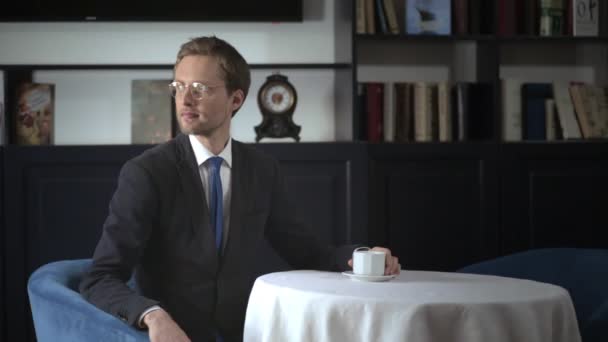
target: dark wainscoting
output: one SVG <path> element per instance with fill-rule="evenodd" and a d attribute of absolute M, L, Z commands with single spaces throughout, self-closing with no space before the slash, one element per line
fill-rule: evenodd
<path fill-rule="evenodd" d="M 90 257 L 100 235 L 110 198 L 116 186 L 117 177 L 122 163 L 150 146 L 58 147 L 31 147 L 7 146 L 5 150 L 5 211 L 6 215 L 5 238 L 5 251 L 7 285 L 6 290 L 6 319 L 7 341 L 35 341 L 26 287 L 28 277 L 38 266 L 52 261 Z"/>
<path fill-rule="evenodd" d="M 367 241 L 366 211 L 367 201 L 367 161 L 365 144 L 313 143 L 306 144 L 293 144 L 286 146 L 282 144 L 257 144 L 256 146 L 272 155 L 280 161 L 282 170 L 286 180 L 289 191 L 293 194 L 294 205 L 298 208 L 298 213 L 313 231 L 330 244 L 361 243 Z"/>
<path fill-rule="evenodd" d="M 452 144 L 284 143 L 254 144 L 279 159 L 294 203 L 302 217 L 319 236 L 331 243 L 363 243 L 389 246 L 400 259 L 404 269 L 453 270 L 467 264 L 520 250 L 541 247 L 608 247 L 604 233 L 604 198 L 608 192 L 608 142 L 563 143 L 456 143 Z M 3 180 L 0 193 L 0 247 L 1 302 L 0 315 L 0 337 L 7 341 L 34 341 L 26 285 L 29 275 L 40 265 L 57 260 L 90 257 L 99 237 L 120 168 L 124 162 L 151 146 L 70 146 L 36 147 L 6 146 L 0 150 L 0 176 Z M 280 258 L 268 248 L 268 258 Z"/>
<path fill-rule="evenodd" d="M 4 292 L 7 324 L 5 330 L 7 341 L 35 341 L 26 287 L 27 281 L 33 270 L 46 263 L 58 260 L 91 257 L 107 214 L 109 201 L 115 189 L 119 171 L 124 162 L 151 146 L 82 146 L 30 147 L 8 146 L 5 150 L 5 196 L 10 200 L 6 202 L 5 254 L 7 287 Z M 302 217 L 320 237 L 333 244 L 360 242 L 366 238 L 365 228 L 367 199 L 361 196 L 367 183 L 365 145 L 355 144 L 257 144 L 258 147 L 279 159 L 289 189 Z M 278 257 L 270 248 L 262 252 L 270 258 Z"/>
<path fill-rule="evenodd" d="M 4 270 L 5 255 L 4 230 L 5 221 L 4 210 L 4 183 L 3 179 L 4 167 L 4 147 L 0 145 L 0 304 L 0 328 L 0 341 L 7 341 L 5 325 L 5 309 L 6 311 L 5 286 L 6 276 Z"/>
<path fill-rule="evenodd" d="M 507 253 L 534 248 L 559 247 L 608 248 L 608 240 L 606 236 L 606 197 L 608 193 L 608 143 L 582 143 L 528 144 L 509 144 L 502 147 L 501 156 L 502 182 L 501 186 L 503 253 Z"/>
<path fill-rule="evenodd" d="M 400 259 L 404 269 L 415 269 L 452 271 L 471 263 L 496 256 L 498 251 L 497 228 L 497 204 L 498 178 L 496 144 L 456 144 L 450 145 L 432 144 L 417 146 L 409 145 L 370 146 L 370 188 L 371 194 L 369 232 L 374 234 L 374 245 L 387 245 Z"/>

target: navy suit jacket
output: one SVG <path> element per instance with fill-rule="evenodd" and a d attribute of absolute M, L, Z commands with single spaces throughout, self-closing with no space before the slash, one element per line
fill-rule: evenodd
<path fill-rule="evenodd" d="M 117 188 L 110 202 L 109 214 L 104 224 L 102 235 L 94 253 L 92 267 L 80 283 L 80 290 L 85 298 L 103 310 L 133 325 L 144 310 L 153 305 L 160 305 L 167 311 L 193 341 L 213 340 L 214 332 L 220 332 L 226 341 L 241 341 L 247 302 L 254 281 L 260 274 L 261 265 L 265 263 L 260 250 L 268 243 L 291 266 L 296 268 L 344 271 L 354 246 L 334 247 L 323 243 L 298 220 L 289 201 L 277 160 L 253 148 L 233 140 L 232 191 L 231 216 L 226 246 L 221 257 L 217 253 L 207 205 L 195 158 L 187 135 L 180 134 L 175 139 L 147 150 L 141 155 L 125 163 L 120 173 Z M 125 284 L 133 273 L 139 290 L 135 292 Z"/>

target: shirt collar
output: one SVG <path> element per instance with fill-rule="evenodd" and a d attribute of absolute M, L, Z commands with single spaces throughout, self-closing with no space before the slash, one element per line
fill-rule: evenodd
<path fill-rule="evenodd" d="M 190 134 L 189 139 L 191 145 L 194 152 L 198 167 L 199 166 L 206 162 L 210 158 L 214 156 L 203 144 L 199 142 L 197 138 L 194 135 Z M 232 158 L 232 154 L 231 143 L 233 139 L 229 138 L 227 144 L 218 156 L 222 158 L 226 163 L 228 167 L 231 167 Z"/>

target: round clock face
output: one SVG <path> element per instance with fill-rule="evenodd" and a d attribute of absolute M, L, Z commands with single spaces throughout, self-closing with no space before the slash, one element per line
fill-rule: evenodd
<path fill-rule="evenodd" d="M 294 94 L 292 89 L 286 85 L 282 83 L 269 83 L 264 90 L 261 97 L 261 105 L 265 107 L 269 112 L 276 114 L 281 114 L 286 112 L 293 106 L 295 98 Z"/>

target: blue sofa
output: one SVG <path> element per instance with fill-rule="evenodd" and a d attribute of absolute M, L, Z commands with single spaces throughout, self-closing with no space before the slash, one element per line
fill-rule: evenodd
<path fill-rule="evenodd" d="M 608 342 L 608 249 L 547 248 L 521 252 L 478 263 L 462 268 L 458 272 L 493 275 L 525 279 L 548 283 L 560 286 L 568 290 L 573 302 L 583 342 Z"/>

